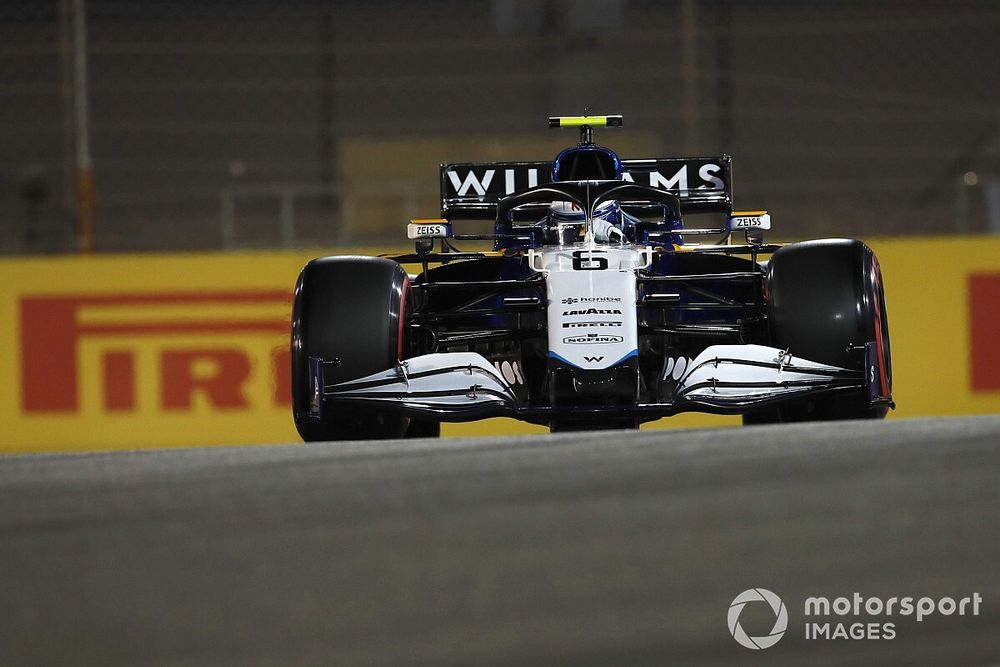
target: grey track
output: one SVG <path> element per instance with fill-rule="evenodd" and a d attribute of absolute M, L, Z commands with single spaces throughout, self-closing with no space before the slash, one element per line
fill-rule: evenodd
<path fill-rule="evenodd" d="M 681 664 L 1000 664 L 1000 416 L 988 417 L 632 433 L 610 432 L 532 437 L 233 448 L 0 458 L 0 665 L 572 664 L 576 665 Z M 802 604 L 806 595 L 849 596 L 855 591 L 869 595 L 960 596 L 979 591 L 985 599 L 980 617 L 893 618 L 898 636 L 892 641 L 804 641 Z M 752 652 L 737 645 L 726 630 L 726 611 L 736 594 L 750 587 L 767 587 L 787 602 L 790 620 L 787 635 L 772 649 Z M 763 634 L 771 625 L 757 604 L 743 616 L 750 634 Z"/>

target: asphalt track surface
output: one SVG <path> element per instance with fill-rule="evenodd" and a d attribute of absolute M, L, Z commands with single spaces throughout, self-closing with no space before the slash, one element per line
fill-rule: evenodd
<path fill-rule="evenodd" d="M 974 418 L 633 433 L 615 432 L 507 438 L 206 449 L 4 458 L 0 466 L 0 665 L 572 664 L 576 665 L 683 664 L 926 664 L 977 665 L 1000 664 L 1000 416 Z M 849 596 L 857 590 L 867 596 L 984 596 L 980 616 L 894 617 L 895 640 L 804 640 L 803 604 L 808 595 Z M 762 652 L 741 648 L 729 635 L 725 615 L 734 596 L 751 586 L 769 588 L 785 600 L 791 622 L 779 644 Z M 740 620 L 750 634 L 766 634 L 774 618 L 762 604 L 749 605 Z"/>

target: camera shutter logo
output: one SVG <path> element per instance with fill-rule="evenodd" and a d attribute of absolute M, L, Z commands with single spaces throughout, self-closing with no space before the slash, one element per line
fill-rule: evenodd
<path fill-rule="evenodd" d="M 757 588 L 747 590 L 739 594 L 731 603 L 728 613 L 728 625 L 730 633 L 737 642 L 748 649 L 766 649 L 777 643 L 786 631 L 788 623 L 788 614 L 785 606 L 779 597 L 774 593 L 766 589 Z M 776 619 L 773 627 L 768 635 L 756 637 L 751 637 L 746 634 L 739 622 L 740 615 L 745 605 L 750 602 L 766 602 L 774 612 Z"/>

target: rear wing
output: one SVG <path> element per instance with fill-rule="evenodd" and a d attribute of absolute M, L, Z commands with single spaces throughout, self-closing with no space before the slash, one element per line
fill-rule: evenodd
<path fill-rule="evenodd" d="M 451 163 L 440 165 L 442 217 L 451 220 L 466 219 L 495 220 L 498 201 L 508 195 L 551 182 L 552 163 L 548 161 L 529 162 Z M 715 157 L 640 159 L 622 161 L 623 180 L 672 192 L 678 196 L 683 213 L 711 212 L 731 213 L 733 207 L 732 192 L 732 158 L 726 155 Z"/>

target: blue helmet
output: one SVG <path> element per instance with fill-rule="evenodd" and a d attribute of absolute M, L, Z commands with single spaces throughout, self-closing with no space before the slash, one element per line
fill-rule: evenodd
<path fill-rule="evenodd" d="M 612 150 L 590 143 L 582 143 L 577 146 L 565 149 L 554 159 L 552 171 L 552 182 L 588 180 L 622 180 L 622 167 L 620 158 Z M 594 211 L 594 221 L 601 221 L 600 229 L 596 230 L 599 241 L 608 241 L 609 227 L 622 225 L 624 216 L 618 201 L 610 200 L 602 203 Z M 551 202 L 548 219 L 551 224 L 561 225 L 585 222 L 586 217 L 584 213 L 577 205 L 567 202 Z"/>
<path fill-rule="evenodd" d="M 554 182 L 584 180 L 621 180 L 622 169 L 621 161 L 615 152 L 607 148 L 591 144 L 581 144 L 562 151 L 553 161 L 552 176 Z M 561 202 L 553 202 L 550 211 L 550 220 L 555 223 L 583 222 L 585 218 L 583 211 L 573 204 Z M 621 209 L 617 201 L 608 201 L 601 204 L 594 212 L 594 218 L 607 220 L 621 225 Z"/>
<path fill-rule="evenodd" d="M 580 207 L 573 203 L 569 202 L 556 201 L 551 204 L 549 211 L 549 219 L 551 224 L 583 223 L 586 219 L 584 212 Z M 617 201 L 610 200 L 602 203 L 594 210 L 594 219 L 606 219 L 617 223 L 621 223 L 620 206 Z"/>

